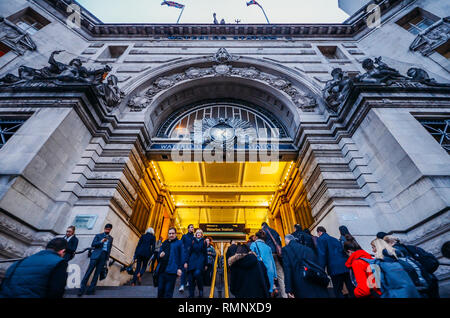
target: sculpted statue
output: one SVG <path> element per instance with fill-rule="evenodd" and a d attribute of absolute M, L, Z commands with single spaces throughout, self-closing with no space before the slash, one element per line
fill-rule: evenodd
<path fill-rule="evenodd" d="M 331 108 L 335 111 L 337 111 L 338 107 L 345 99 L 351 87 L 352 83 L 352 79 L 349 78 L 348 75 L 343 72 L 341 68 L 335 68 L 331 73 L 333 79 L 327 82 L 325 87 L 323 91 L 323 96 Z"/>
<path fill-rule="evenodd" d="M 378 84 L 383 83 L 390 85 L 393 80 L 398 80 L 405 79 L 405 77 L 401 75 L 398 71 L 390 67 L 385 63 L 381 61 L 381 57 L 377 57 L 379 58 L 375 58 L 375 61 L 369 58 L 365 59 L 362 63 L 362 67 L 366 70 L 366 73 L 356 77 L 356 82 L 370 83 L 374 83 Z"/>
<path fill-rule="evenodd" d="M 213 23 L 215 24 L 219 24 L 219 23 L 216 17 L 216 13 L 213 13 Z"/>
<path fill-rule="evenodd" d="M 24 54 L 27 49 L 32 51 L 36 50 L 36 46 L 29 35 L 23 30 L 10 21 L 1 16 L 0 17 L 0 41 L 5 45 L 20 55 Z"/>
<path fill-rule="evenodd" d="M 112 75 L 107 78 L 108 73 L 112 70 L 109 65 L 105 65 L 103 68 L 91 70 L 84 67 L 82 61 L 78 58 L 73 59 L 67 64 L 57 61 L 54 57 L 63 51 L 62 50 L 58 50 L 51 53 L 48 62 L 49 65 L 40 69 L 36 69 L 26 66 L 20 66 L 18 70 L 18 76 L 10 73 L 0 79 L 0 86 L 10 86 L 19 85 L 23 86 L 34 85 L 46 86 L 51 84 L 60 86 L 65 85 L 74 85 L 78 84 L 92 85 L 98 96 L 99 95 L 108 107 L 118 106 L 122 99 L 122 93 L 118 86 L 118 78 Z M 106 83 L 103 81 L 107 79 Z"/>
<path fill-rule="evenodd" d="M 107 83 L 102 83 L 96 86 L 96 90 L 98 94 L 102 97 L 105 102 L 106 106 L 112 107 L 116 106 L 121 102 L 123 95 L 121 91 L 118 86 L 118 78 L 114 75 L 110 75 L 107 79 Z"/>

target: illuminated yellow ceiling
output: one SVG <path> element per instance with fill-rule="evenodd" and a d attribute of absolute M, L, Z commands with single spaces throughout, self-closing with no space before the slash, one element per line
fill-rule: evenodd
<path fill-rule="evenodd" d="M 283 182 L 290 167 L 290 162 L 265 163 L 261 162 L 221 163 L 189 162 L 172 162 L 161 161 L 153 163 L 163 184 L 173 197 L 177 210 L 178 218 L 182 228 L 186 228 L 189 223 L 197 227 L 199 223 L 245 223 L 248 228 L 256 229 L 260 227 L 261 223 L 267 219 L 267 209 L 273 195 Z"/>

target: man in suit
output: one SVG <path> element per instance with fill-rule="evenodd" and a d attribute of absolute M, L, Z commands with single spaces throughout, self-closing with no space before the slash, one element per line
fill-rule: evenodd
<path fill-rule="evenodd" d="M 67 247 L 66 252 L 64 256 L 64 259 L 68 262 L 74 258 L 78 245 L 78 239 L 75 235 L 75 226 L 69 226 L 66 231 L 66 236 L 65 234 L 64 238 L 67 242 Z"/>
<path fill-rule="evenodd" d="M 348 258 L 344 253 L 341 242 L 337 239 L 327 234 L 325 228 L 320 225 L 317 229 L 318 238 L 317 241 L 317 246 L 319 262 L 323 269 L 326 267 L 332 281 L 335 294 L 337 298 L 344 298 L 342 291 L 344 282 L 349 293 L 349 296 L 352 297 L 354 288 L 350 276 L 349 270 L 345 265 Z"/>
<path fill-rule="evenodd" d="M 158 258 L 159 266 L 158 298 L 173 298 L 173 294 L 177 277 L 182 276 L 182 270 L 185 257 L 182 241 L 177 239 L 175 228 L 171 227 L 168 232 L 168 239 L 163 242 Z"/>
<path fill-rule="evenodd" d="M 89 294 L 95 294 L 95 289 L 100 273 L 106 265 L 109 258 L 113 242 L 113 237 L 109 235 L 112 228 L 112 224 L 106 224 L 104 229 L 104 233 L 97 234 L 94 239 L 91 245 L 94 249 L 90 257 L 90 262 L 87 270 L 82 281 L 78 296 L 82 296 L 86 290 L 86 286 L 90 276 L 95 268 L 95 272 L 90 285 L 86 293 Z"/>

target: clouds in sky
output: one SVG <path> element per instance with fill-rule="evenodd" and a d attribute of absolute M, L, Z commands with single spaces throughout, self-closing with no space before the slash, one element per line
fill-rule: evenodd
<path fill-rule="evenodd" d="M 161 5 L 162 0 L 78 0 L 79 3 L 105 23 L 176 23 L 181 9 Z M 271 23 L 341 23 L 349 16 L 337 7 L 338 0 L 258 0 L 265 10 Z M 255 5 L 247 7 L 246 0 L 176 0 L 186 6 L 183 13 L 180 23 L 212 23 L 213 19 L 212 14 L 216 11 L 219 22 L 223 17 L 227 23 L 234 23 L 237 18 L 243 23 L 267 23 L 260 8 Z"/>

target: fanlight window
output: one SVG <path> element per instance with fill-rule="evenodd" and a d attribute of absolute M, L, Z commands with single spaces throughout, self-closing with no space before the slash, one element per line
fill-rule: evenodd
<path fill-rule="evenodd" d="M 225 141 L 234 137 L 236 131 L 244 131 L 244 133 L 252 135 L 259 139 L 272 138 L 286 138 L 287 134 L 284 128 L 273 115 L 258 107 L 250 107 L 239 104 L 231 103 L 217 103 L 205 104 L 179 112 L 170 117 L 161 128 L 159 132 L 158 136 L 174 139 L 193 137 L 194 133 L 209 131 L 214 139 L 221 139 Z"/>

